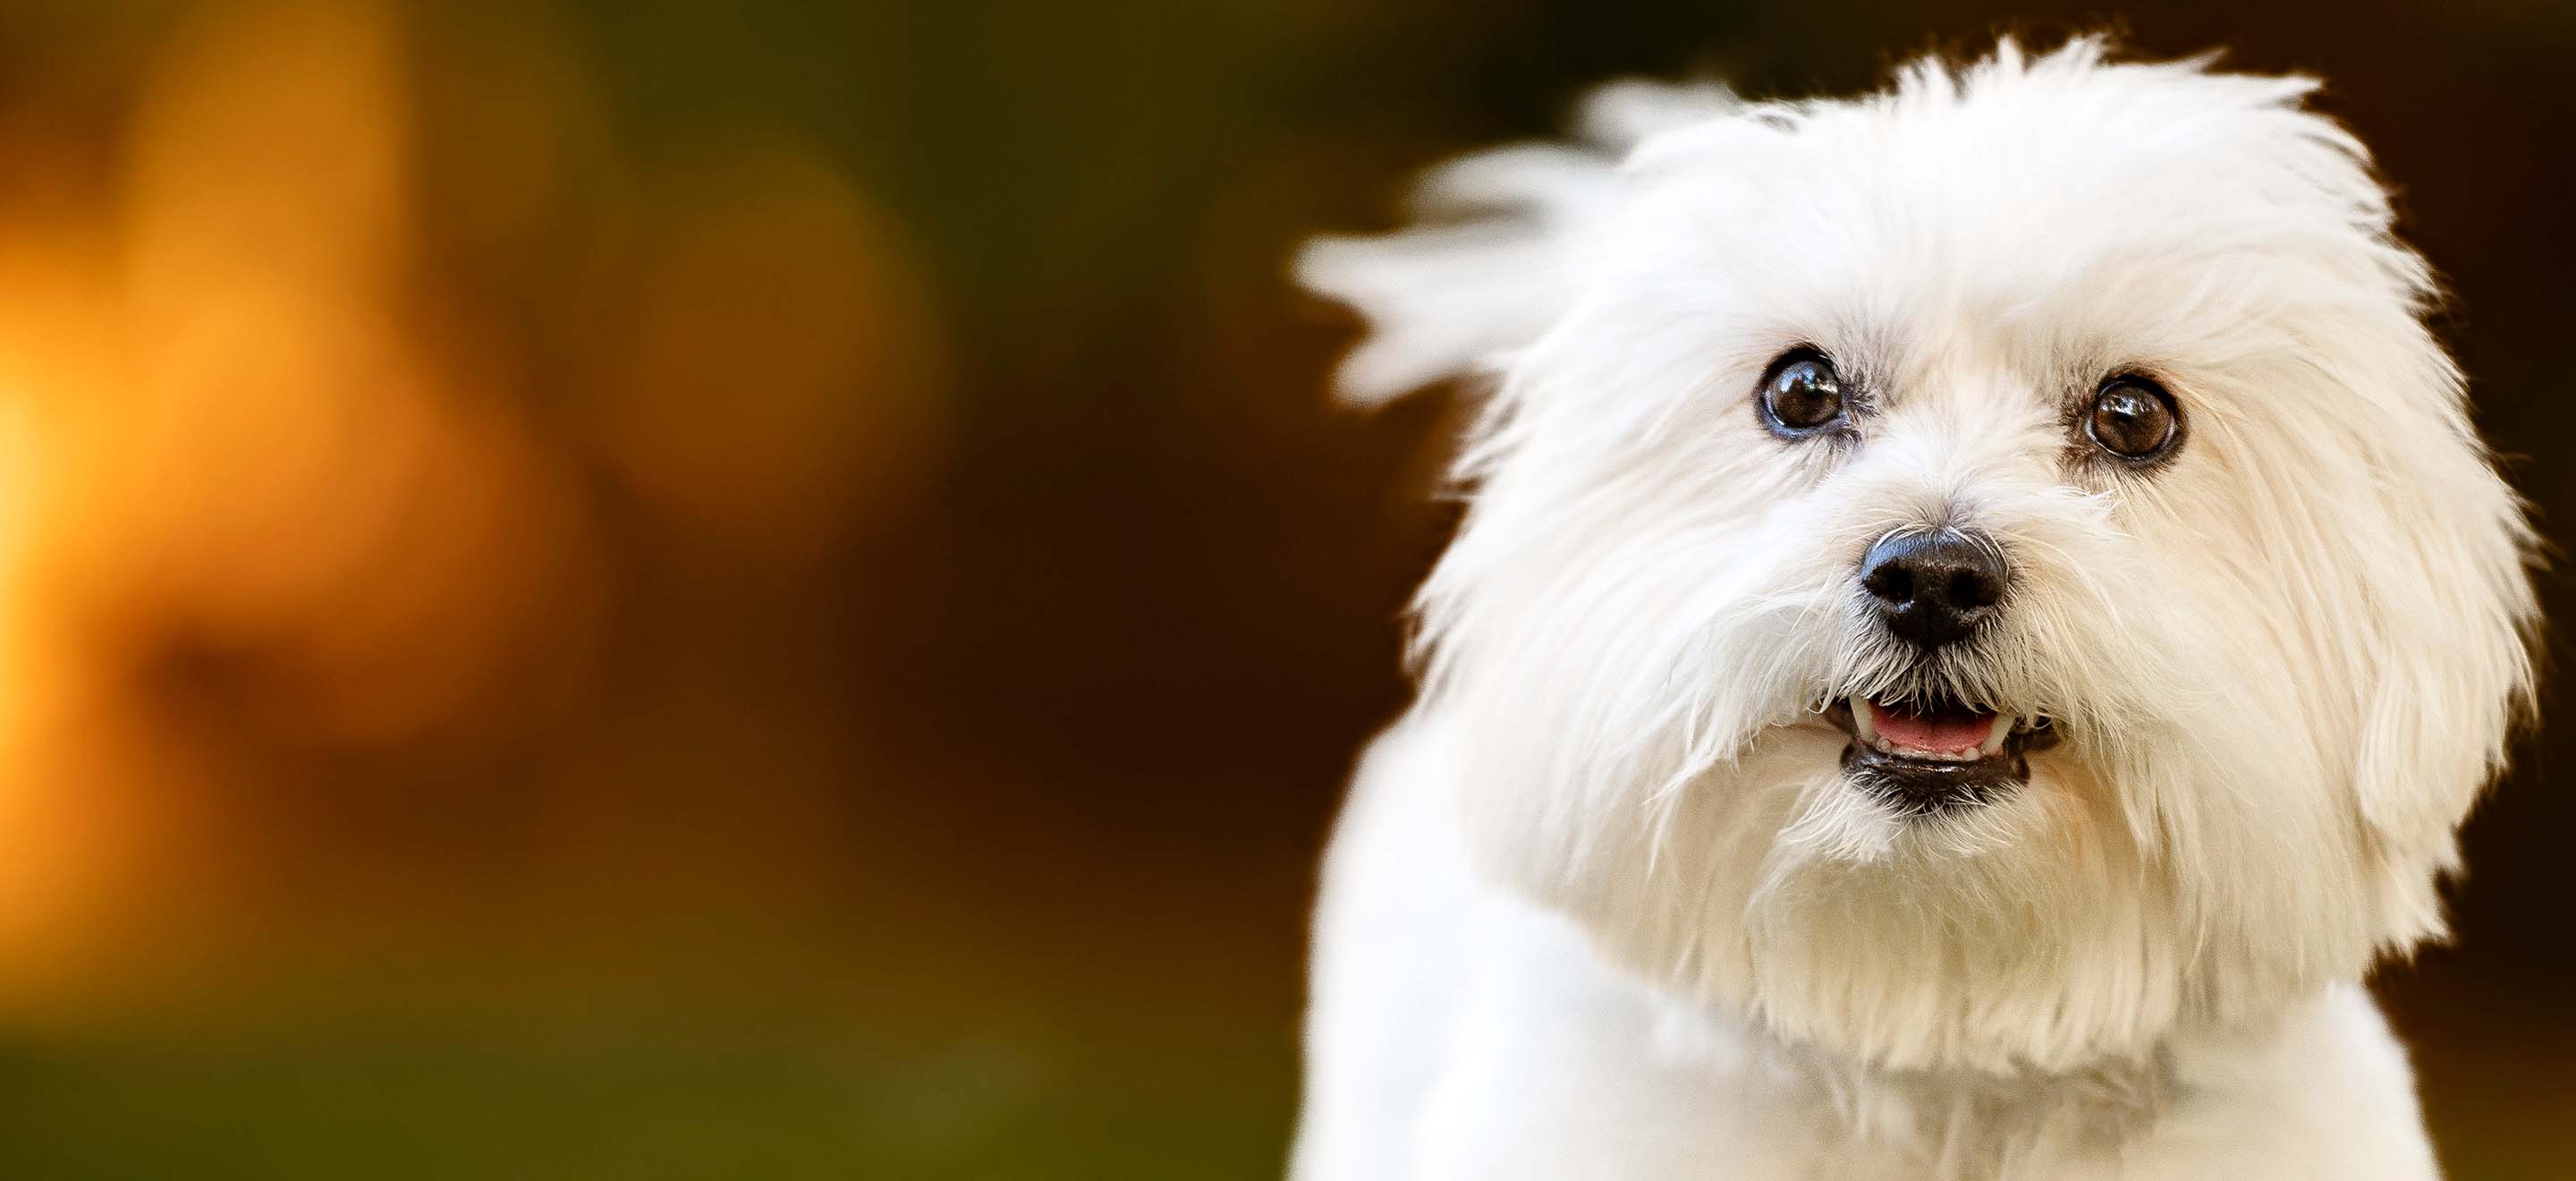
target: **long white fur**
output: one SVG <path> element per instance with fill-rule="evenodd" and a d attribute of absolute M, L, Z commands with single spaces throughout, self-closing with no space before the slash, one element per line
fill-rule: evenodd
<path fill-rule="evenodd" d="M 1588 103 L 1577 143 L 1500 148 L 1433 171 L 1420 228 L 1311 246 L 1299 277 L 1365 314 L 1371 331 L 1339 375 L 1344 397 L 1373 403 L 1446 378 L 1471 378 L 1484 401 L 1453 473 L 1469 512 L 1417 601 L 1421 699 L 1373 756 L 1337 839 L 1318 922 L 1308 1093 L 1296 1168 L 1303 1181 L 1430 1176 L 2429 1176 L 2404 1061 L 2355 985 L 2375 961 L 2443 933 L 2435 879 L 2459 867 L 2453 831 L 2498 767 L 2531 685 L 2530 529 L 2467 419 L 2463 378 L 2422 321 L 2438 296 L 2427 264 L 2392 234 L 2390 201 L 2353 136 L 2303 105 L 2313 80 L 2215 72 L 2208 61 L 2121 63 L 2095 38 L 2034 57 L 2007 40 L 1976 63 L 1916 62 L 1885 92 L 1850 101 L 1742 102 L 1721 88 L 1616 84 Z M 2065 743 L 2033 758 L 2028 787 L 1980 810 L 1910 821 L 1842 783 L 1822 702 L 1935 689 L 2056 722 Z M 2000 540 L 2015 572 L 2001 618 L 1972 648 L 1920 665 L 1863 611 L 1853 575 L 1862 549 L 1894 528 L 1968 524 Z M 2187 435 L 2170 463 L 2145 473 L 2089 456 L 2068 425 L 2104 375 L 2152 372 L 2180 401 Z M 1768 361 L 1795 344 L 1820 346 L 1863 393 L 1858 440 L 1783 442 L 1758 425 L 1751 392 Z M 2290 1172 L 2195 1172 L 2231 1160 Z"/>

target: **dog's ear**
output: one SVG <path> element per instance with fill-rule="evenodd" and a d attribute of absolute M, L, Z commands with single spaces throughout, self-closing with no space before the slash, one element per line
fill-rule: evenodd
<path fill-rule="evenodd" d="M 1408 206 L 1414 224 L 1381 236 L 1324 238 L 1309 243 L 1295 260 L 1295 277 L 1306 289 L 1355 308 L 1368 322 L 1368 337 L 1344 359 L 1334 380 L 1338 397 L 1357 405 L 1375 405 L 1442 380 L 1490 368 L 1502 357 L 1536 339 L 1569 306 L 1586 253 L 1583 242 L 1620 201 L 1619 165 L 1637 144 L 1652 136 L 1726 116 L 1742 105 L 1726 87 L 1624 81 L 1592 91 L 1580 108 L 1576 134 L 1566 142 L 1512 145 L 1472 154 L 1433 168 L 1416 183 Z"/>
<path fill-rule="evenodd" d="M 2432 486 L 2420 500 L 2379 506 L 2393 528 L 2364 596 L 2380 639 L 2357 665 L 2365 679 L 2353 772 L 2362 819 L 2399 881 L 2399 921 L 2425 933 L 2443 926 L 2427 873 L 2450 873 L 2458 868 L 2455 832 L 2480 794 L 2502 769 L 2511 732 L 2531 715 L 2538 617 L 2529 571 L 2538 549 L 2519 500 L 2490 469 L 2473 437 L 2443 440 L 2453 454 L 2447 471 L 2406 473 Z M 2391 462 L 2385 469 L 2404 473 L 2409 465 Z"/>
<path fill-rule="evenodd" d="M 2361 558 L 2359 576 L 2325 596 L 2355 625 L 2342 673 L 2355 683 L 2350 772 L 2362 824 L 2387 869 L 2392 930 L 2430 936 L 2444 927 L 2432 878 L 2458 869 L 2456 830 L 2504 765 L 2510 736 L 2533 713 L 2538 607 L 2531 576 L 2542 551 L 2522 500 L 2502 477 L 2470 418 L 2465 378 L 2424 320 L 2444 302 L 2430 265 L 2394 236 L 2394 210 L 2365 149 L 2344 127 L 2301 103 L 2313 82 L 2292 78 L 2255 80 L 2271 86 L 2278 134 L 2269 155 L 2322 198 L 2315 207 L 2364 236 L 2366 250 L 2337 282 L 2379 288 L 2388 299 L 2347 305 L 2304 330 L 2305 342 L 2330 345 L 2310 368 L 2325 375 L 2352 447 L 2335 500 L 2321 507 L 2333 544 Z"/>

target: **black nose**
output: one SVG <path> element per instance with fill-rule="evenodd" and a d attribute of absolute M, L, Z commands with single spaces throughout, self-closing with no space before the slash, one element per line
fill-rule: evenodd
<path fill-rule="evenodd" d="M 2001 550 L 1986 536 L 1947 527 L 1891 534 L 1874 543 L 1863 559 L 1860 578 L 1887 627 L 1896 635 L 1929 649 L 1964 639 L 1995 611 L 2008 577 Z"/>

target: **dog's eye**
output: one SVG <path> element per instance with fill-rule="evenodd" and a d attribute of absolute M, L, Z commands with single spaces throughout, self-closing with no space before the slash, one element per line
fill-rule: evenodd
<path fill-rule="evenodd" d="M 2158 457 L 2172 448 L 2179 434 L 2179 416 L 2172 397 L 2152 380 L 2133 375 L 2119 375 L 2105 380 L 2098 388 L 2085 422 L 2086 433 L 2101 449 L 2128 460 L 2143 460 Z"/>
<path fill-rule="evenodd" d="M 1812 435 L 1842 420 L 1845 408 L 1840 379 L 1830 360 L 1810 349 L 1797 349 L 1774 361 L 1764 377 L 1759 402 L 1765 422 L 1774 432 L 1791 438 Z"/>

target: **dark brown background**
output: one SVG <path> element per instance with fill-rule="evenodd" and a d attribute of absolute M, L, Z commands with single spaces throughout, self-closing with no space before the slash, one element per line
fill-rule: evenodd
<path fill-rule="evenodd" d="M 2156 55 L 2224 45 L 2241 67 L 2313 70 L 2401 187 L 2407 228 L 2460 295 L 2443 328 L 2476 382 L 2481 421 L 2554 536 L 2571 506 L 2563 394 L 2576 13 L 2544 3 L 2092 9 L 1947 3 L 1013 3 L 281 3 L 14 5 L 0 10 L 0 400 L 0 554 L 0 1169 L 13 1177 L 308 1176 L 1195 1178 L 1275 1175 L 1292 1115 L 1303 923 L 1313 864 L 1352 752 L 1403 704 L 1398 611 L 1450 524 L 1426 499 L 1451 422 L 1438 397 L 1365 418 L 1325 407 L 1321 380 L 1351 325 L 1285 288 L 1281 262 L 1308 232 L 1383 226 L 1408 171 L 1464 147 L 1548 132 L 1581 85 L 1618 74 L 1719 73 L 1758 95 L 1854 90 L 1928 45 L 1972 46 L 2007 19 L 2041 40 L 2115 22 Z M 2455 1176 L 2555 1178 L 2576 1146 L 2563 743 L 2544 730 L 2472 827 L 2457 946 L 2381 974 Z"/>

